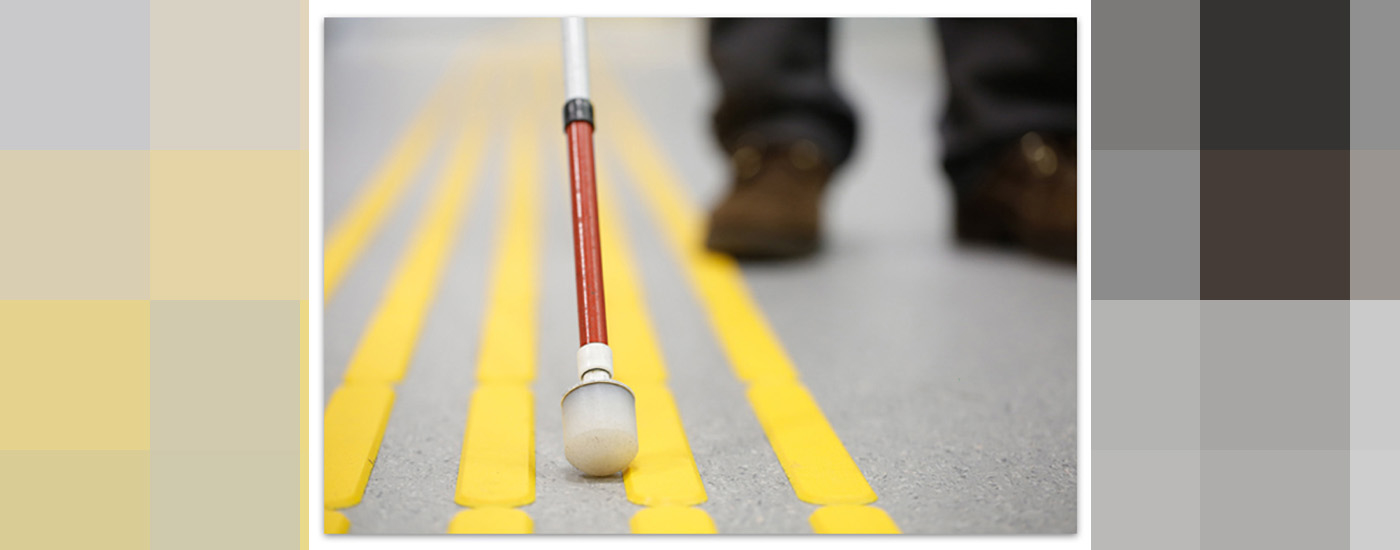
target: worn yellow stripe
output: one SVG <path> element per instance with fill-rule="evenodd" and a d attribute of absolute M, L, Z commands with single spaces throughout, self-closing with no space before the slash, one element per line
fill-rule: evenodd
<path fill-rule="evenodd" d="M 701 236 L 703 220 L 699 207 L 685 194 L 683 184 L 643 125 L 623 91 L 610 78 L 599 79 L 600 100 L 611 106 L 608 117 L 610 132 L 600 132 L 620 155 L 632 183 L 640 189 L 657 224 L 661 226 L 673 251 L 679 256 L 693 288 L 701 297 L 712 326 L 737 376 L 750 385 L 749 400 L 798 498 L 816 504 L 841 504 L 871 502 L 877 497 L 810 396 L 797 382 L 797 372 L 781 343 L 748 290 L 738 266 L 730 257 L 705 251 Z M 782 406 L 799 406 L 800 418 L 780 411 Z M 828 465 L 829 469 L 811 468 L 812 464 Z"/>
<path fill-rule="evenodd" d="M 358 385 L 340 386 L 331 396 L 325 413 L 323 458 L 324 462 L 324 505 L 328 508 L 344 508 L 358 504 L 362 497 L 386 427 L 394 399 L 394 392 L 389 386 L 376 384 Z"/>
<path fill-rule="evenodd" d="M 460 57 L 443 78 L 385 159 L 368 185 L 363 188 L 345 215 L 335 224 L 327 235 L 324 253 L 324 300 L 329 301 L 345 275 L 398 202 L 432 150 L 452 100 L 460 96 L 460 83 L 454 73 Z"/>
<path fill-rule="evenodd" d="M 535 494 L 534 428 L 533 399 L 530 389 L 524 385 L 487 383 L 478 387 L 472 394 L 458 474 L 455 501 L 461 506 L 521 506 L 533 502 Z"/>
<path fill-rule="evenodd" d="M 450 521 L 448 534 L 529 534 L 533 532 L 533 523 L 529 515 L 519 509 L 488 507 L 461 511 Z"/>
<path fill-rule="evenodd" d="M 350 522 L 346 516 L 338 511 L 330 510 L 326 510 L 324 518 L 324 530 L 325 534 L 347 534 L 350 527 Z"/>
<path fill-rule="evenodd" d="M 538 134 L 533 120 L 517 119 L 512 125 L 509 138 L 507 181 L 502 205 L 505 221 L 496 241 L 489 298 L 477 368 L 477 379 L 482 382 L 528 383 L 534 379 L 537 348 L 536 321 L 542 246 L 541 229 L 539 166 L 540 161 Z"/>
<path fill-rule="evenodd" d="M 439 179 L 424 216 L 419 223 L 388 288 L 354 354 L 345 375 L 346 382 L 397 383 L 407 370 L 423 322 L 436 291 L 466 208 L 473 191 L 486 144 L 487 125 L 483 117 L 467 117 L 466 124 L 452 151 L 451 160 Z"/>
<path fill-rule="evenodd" d="M 837 505 L 820 507 L 808 518 L 814 530 L 817 534 L 900 534 L 901 532 L 895 523 L 884 510 L 872 506 L 850 505 Z"/>
<path fill-rule="evenodd" d="M 671 506 L 643 508 L 633 515 L 630 521 L 631 532 L 635 534 L 713 534 L 717 533 L 714 522 L 703 510 L 693 507 Z"/>

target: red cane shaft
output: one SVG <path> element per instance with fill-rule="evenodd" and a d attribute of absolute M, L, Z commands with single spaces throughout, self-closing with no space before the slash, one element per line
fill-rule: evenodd
<path fill-rule="evenodd" d="M 571 193 L 574 220 L 573 233 L 580 341 L 581 346 L 591 343 L 607 343 L 604 291 L 596 190 L 592 130 L 592 125 L 588 121 L 577 120 L 567 124 L 566 131 L 568 139 Z"/>

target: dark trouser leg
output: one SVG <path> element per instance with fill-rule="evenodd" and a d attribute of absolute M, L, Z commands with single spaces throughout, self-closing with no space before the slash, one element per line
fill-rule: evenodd
<path fill-rule="evenodd" d="M 960 195 L 986 174 L 1001 152 L 1029 131 L 1072 139 L 1076 132 L 1076 103 L 1077 69 L 1076 19 L 940 19 L 937 23 L 944 50 L 949 86 L 949 101 L 940 127 L 945 145 L 944 166 Z"/>
<path fill-rule="evenodd" d="M 722 86 L 722 99 L 713 116 L 714 130 L 725 150 L 731 154 L 745 146 L 787 145 L 803 139 L 813 142 L 832 166 L 838 165 L 849 157 L 856 135 L 853 110 L 836 89 L 829 69 L 830 21 L 825 19 L 713 19 L 709 27 L 709 58 Z"/>

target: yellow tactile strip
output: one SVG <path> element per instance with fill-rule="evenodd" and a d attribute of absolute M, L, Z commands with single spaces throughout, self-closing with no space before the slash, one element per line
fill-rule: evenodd
<path fill-rule="evenodd" d="M 630 502 L 646 506 L 667 506 L 666 512 L 657 512 L 655 508 L 642 509 L 631 521 L 633 533 L 715 533 L 715 527 L 705 510 L 693 507 L 706 501 L 707 495 L 686 437 L 678 408 L 666 384 L 667 372 L 663 354 L 645 305 L 642 282 L 636 267 L 635 256 L 626 237 L 626 227 L 608 182 L 610 174 L 599 168 L 600 228 L 604 261 L 603 272 L 606 277 L 611 346 L 614 350 L 617 378 L 631 387 L 635 395 L 639 446 L 638 455 L 624 474 L 624 482 Z"/>
<path fill-rule="evenodd" d="M 661 228 L 671 249 L 680 259 L 695 292 L 701 297 L 713 328 L 737 376 L 749 385 L 747 396 L 799 500 L 824 505 L 866 504 L 877 500 L 875 494 L 814 401 L 798 379 L 797 371 L 748 290 L 736 261 L 727 256 L 708 252 L 702 247 L 702 211 L 684 191 L 684 187 L 642 123 L 624 92 L 610 78 L 602 78 L 600 88 L 610 107 L 608 138 L 613 150 L 628 152 L 617 155 Z M 864 526 L 868 511 L 853 521 Z M 851 516 L 841 509 L 834 513 L 840 517 Z"/>
<path fill-rule="evenodd" d="M 489 297 L 477 361 L 477 386 L 471 395 L 455 493 L 455 503 L 473 508 L 457 513 L 447 528 L 452 534 L 530 533 L 533 523 L 526 512 L 512 508 L 529 504 L 535 500 L 534 400 L 530 385 L 536 374 L 537 309 L 542 258 L 542 234 L 539 136 L 535 118 L 514 117 L 507 136 L 507 176 L 501 206 L 504 215 L 499 225 L 488 292 Z"/>
<path fill-rule="evenodd" d="M 450 152 L 451 157 L 436 185 L 408 245 L 362 339 L 358 343 L 342 384 L 333 394 L 325 410 L 324 487 L 324 505 L 328 508 L 342 508 L 357 505 L 363 495 L 393 404 L 393 387 L 406 373 L 424 318 L 436 292 L 446 262 L 474 189 L 485 147 L 488 125 L 483 117 L 465 117 L 466 121 Z M 481 98 L 487 91 L 482 84 L 469 90 L 469 97 Z"/>

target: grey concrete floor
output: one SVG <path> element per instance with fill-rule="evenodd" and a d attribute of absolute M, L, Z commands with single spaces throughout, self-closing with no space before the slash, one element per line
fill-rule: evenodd
<path fill-rule="evenodd" d="M 913 534 L 1056 534 L 1076 531 L 1076 276 L 1074 268 L 1009 251 L 959 247 L 950 239 L 950 190 L 937 166 L 936 114 L 944 93 L 935 38 L 927 20 L 840 20 L 835 29 L 837 78 L 860 115 L 860 144 L 828 196 L 825 251 L 809 261 L 744 265 L 744 276 L 827 418 L 900 529 Z M 399 394 L 362 504 L 345 510 L 354 534 L 442 533 L 459 507 L 452 501 L 487 289 L 504 169 L 503 146 L 492 139 L 479 185 Z M 640 198 L 621 185 L 625 218 L 681 414 L 709 499 L 703 506 L 722 533 L 811 533 L 808 517 L 816 507 L 797 500 L 675 259 L 667 250 Z M 479 59 L 525 44 L 559 48 L 556 20 L 334 20 L 327 21 L 325 121 L 325 220 L 328 228 L 341 216 L 425 99 L 459 44 Z M 553 125 L 541 133 L 546 223 L 536 383 L 536 502 L 525 507 L 539 533 L 625 533 L 637 506 L 627 502 L 621 478 L 594 480 L 579 476 L 562 457 L 558 398 L 572 381 L 576 323 L 562 133 Z M 616 75 L 694 196 L 708 206 L 723 193 L 725 160 L 709 134 L 708 112 L 717 97 L 705 61 L 701 20 L 593 20 L 590 25 L 592 55 Z M 446 153 L 439 147 L 325 309 L 325 395 L 335 389 L 404 247 Z M 599 150 L 599 159 L 615 177 L 625 177 L 615 151 Z M 538 108 L 557 118 L 563 90 Z M 606 131 L 608 105 L 598 105 L 599 131 Z"/>

